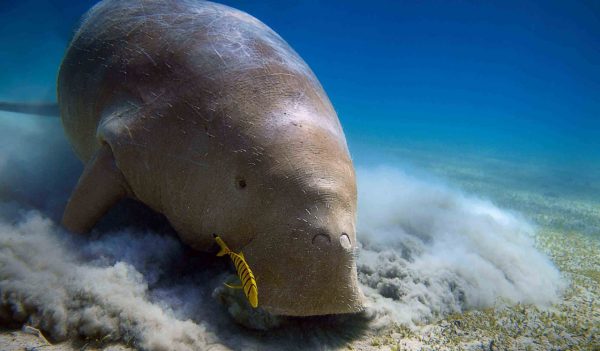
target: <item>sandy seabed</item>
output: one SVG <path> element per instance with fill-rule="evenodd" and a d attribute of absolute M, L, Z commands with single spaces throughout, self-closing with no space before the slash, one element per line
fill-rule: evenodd
<path fill-rule="evenodd" d="M 544 309 L 528 304 L 508 304 L 498 301 L 497 306 L 480 310 L 474 310 L 452 315 L 430 324 L 420 325 L 413 328 L 398 325 L 364 339 L 355 341 L 346 347 L 350 350 L 600 350 L 600 246 L 596 240 L 574 232 L 568 233 L 546 229 L 538 233 L 537 242 L 539 247 L 549 254 L 570 282 L 569 286 L 560 302 Z"/>
<path fill-rule="evenodd" d="M 569 286 L 561 301 L 549 308 L 541 309 L 535 306 L 521 304 L 513 305 L 505 304 L 500 300 L 495 307 L 482 310 L 474 310 L 449 316 L 430 324 L 420 325 L 410 328 L 400 324 L 366 335 L 337 348 L 341 350 L 526 350 L 600 350 L 600 246 L 597 240 L 575 232 L 567 233 L 546 229 L 538 233 L 537 244 L 549 254 L 570 282 Z M 42 350 L 133 350 L 124 344 L 114 343 L 105 344 L 102 340 L 86 340 L 80 339 L 49 345 L 33 331 L 17 330 L 3 330 L 0 334 L 0 344 L 5 351 Z"/>

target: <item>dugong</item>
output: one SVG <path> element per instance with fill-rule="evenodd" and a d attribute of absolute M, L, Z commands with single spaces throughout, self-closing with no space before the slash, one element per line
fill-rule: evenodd
<path fill-rule="evenodd" d="M 238 10 L 211 2 L 187 0 L 106 0 L 96 5 L 85 15 L 66 52 L 58 76 L 58 102 L 65 133 L 85 168 L 66 206 L 62 224 L 72 232 L 87 232 L 115 203 L 126 197 L 134 198 L 165 216 L 184 242 L 196 250 L 212 251 L 216 248 L 212 233 L 218 233 L 234 252 L 242 252 L 257 278 L 259 306 L 272 314 L 298 316 L 346 313 L 361 311 L 363 297 L 358 286 L 354 253 L 357 246 L 355 230 L 357 197 L 355 173 L 343 131 L 335 111 L 320 83 L 305 62 L 279 35 L 255 18 Z"/>

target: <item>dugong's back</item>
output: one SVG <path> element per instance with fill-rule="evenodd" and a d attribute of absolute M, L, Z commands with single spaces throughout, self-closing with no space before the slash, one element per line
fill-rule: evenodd
<path fill-rule="evenodd" d="M 277 109 L 282 99 L 270 99 L 272 95 L 288 94 L 290 103 L 300 105 L 306 100 L 311 100 L 311 108 L 318 99 L 319 118 L 331 120 L 318 122 L 343 138 L 340 125 L 329 101 L 312 72 L 300 57 L 272 30 L 251 16 L 230 7 L 205 1 L 181 0 L 105 0 L 90 10 L 74 37 L 61 66 L 58 82 L 58 95 L 64 127 L 80 158 L 86 162 L 98 147 L 97 128 L 100 117 L 110 113 L 121 103 L 127 103 L 131 109 L 143 110 L 137 115 L 159 119 L 161 110 L 171 101 L 188 99 L 189 114 L 185 118 L 207 121 L 217 118 L 263 118 L 265 110 Z M 233 103 L 243 109 L 240 114 L 226 111 Z M 209 100 L 211 107 L 205 108 L 204 102 Z M 318 94 L 310 97 L 302 96 L 307 93 Z M 281 91 L 282 86 L 288 87 L 288 91 Z M 269 116 L 276 120 L 282 116 Z"/>

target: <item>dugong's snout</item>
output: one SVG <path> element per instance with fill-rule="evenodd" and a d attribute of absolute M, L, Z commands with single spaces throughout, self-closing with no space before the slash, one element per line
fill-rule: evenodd
<path fill-rule="evenodd" d="M 270 247 L 280 249 L 270 250 L 258 249 L 260 242 L 247 248 L 246 257 L 256 273 L 259 295 L 259 306 L 271 313 L 279 315 L 302 316 L 353 313 L 363 310 L 363 296 L 358 284 L 356 265 L 354 252 L 355 246 L 351 240 L 355 236 L 342 232 L 335 233 L 324 231 L 318 231 L 313 235 L 309 235 L 304 238 L 289 238 L 289 243 L 271 243 Z"/>

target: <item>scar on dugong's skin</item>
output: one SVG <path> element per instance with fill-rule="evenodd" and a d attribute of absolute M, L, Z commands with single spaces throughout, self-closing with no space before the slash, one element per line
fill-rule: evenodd
<path fill-rule="evenodd" d="M 260 306 L 271 313 L 298 316 L 356 312 L 362 308 L 362 294 L 358 288 L 355 258 L 356 187 L 355 174 L 343 131 L 329 99 L 309 67 L 287 43 L 271 29 L 250 15 L 226 6 L 208 2 L 187 0 L 104 0 L 89 11 L 69 46 L 62 63 L 58 79 L 58 98 L 64 129 L 77 154 L 86 166 L 65 210 L 62 224 L 73 232 L 87 232 L 119 200 L 126 197 L 134 198 L 165 215 L 185 243 L 200 251 L 214 248 L 212 233 L 218 233 L 235 252 L 243 251 L 257 278 Z"/>

